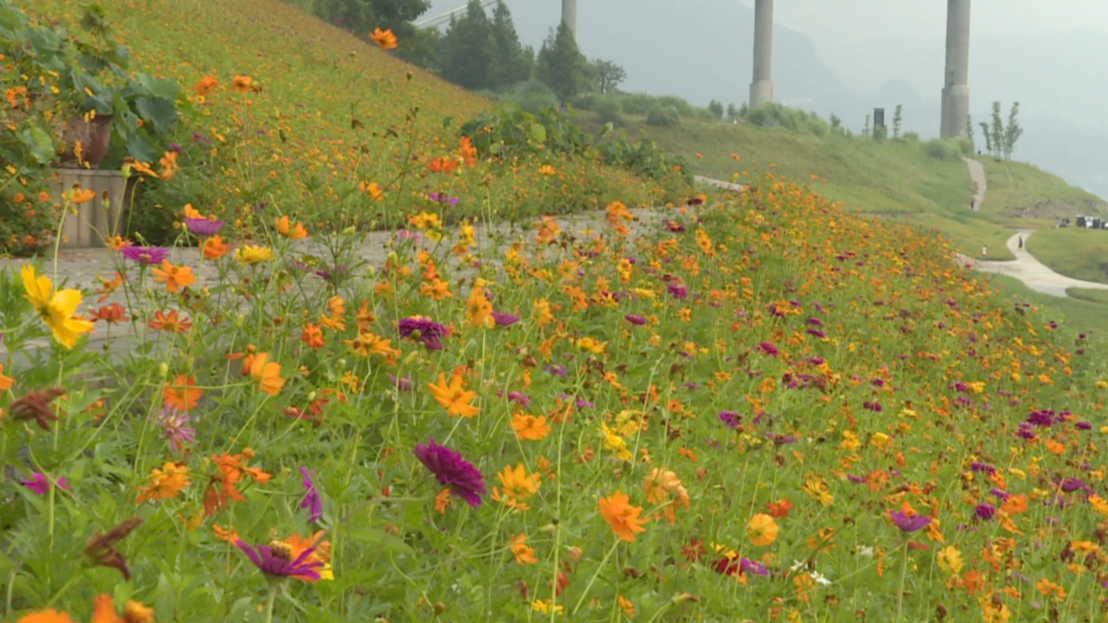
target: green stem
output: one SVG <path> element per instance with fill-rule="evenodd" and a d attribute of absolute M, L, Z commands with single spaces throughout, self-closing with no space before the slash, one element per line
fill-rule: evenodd
<path fill-rule="evenodd" d="M 265 619 L 265 623 L 272 623 L 276 598 L 279 587 L 279 582 L 274 580 L 270 580 L 269 585 L 269 591 L 267 599 Z"/>
<path fill-rule="evenodd" d="M 909 553 L 909 548 L 905 547 L 900 583 L 900 587 L 898 592 L 897 609 L 897 616 L 896 620 L 898 623 L 903 620 L 902 615 L 902 610 L 905 584 Z"/>
<path fill-rule="evenodd" d="M 579 600 L 575 606 L 572 614 L 575 615 L 585 600 L 593 584 L 597 578 L 600 572 L 605 566 L 610 557 L 614 554 L 620 542 L 617 538 L 607 553 L 588 583 Z"/>

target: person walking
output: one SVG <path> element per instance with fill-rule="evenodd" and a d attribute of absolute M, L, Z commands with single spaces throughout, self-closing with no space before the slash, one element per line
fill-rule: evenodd
<path fill-rule="evenodd" d="M 1022 236 L 1018 236 L 1018 247 L 1019 249 L 1023 249 L 1023 241 Z"/>
<path fill-rule="evenodd" d="M 983 246 L 982 249 L 982 256 L 983 260 L 986 259 L 987 259 L 987 246 Z"/>

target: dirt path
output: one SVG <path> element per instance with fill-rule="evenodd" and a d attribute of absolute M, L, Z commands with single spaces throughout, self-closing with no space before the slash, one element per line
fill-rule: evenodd
<path fill-rule="evenodd" d="M 1036 230 L 1021 230 L 1007 241 L 1007 247 L 1017 259 L 1013 261 L 981 261 L 964 258 L 967 262 L 972 262 L 974 268 L 981 271 L 1006 275 L 1017 278 L 1030 288 L 1036 291 L 1060 297 L 1067 297 L 1067 289 L 1076 288 L 1108 290 L 1108 284 L 1085 281 L 1064 276 L 1046 266 L 1027 251 L 1027 240 Z M 1023 241 L 1022 249 L 1019 243 L 1020 236 Z"/>
<path fill-rule="evenodd" d="M 974 211 L 979 211 L 987 193 L 987 180 L 983 165 L 979 161 L 968 158 L 962 158 L 969 170 L 971 178 L 975 185 L 975 192 L 972 199 L 972 206 Z"/>

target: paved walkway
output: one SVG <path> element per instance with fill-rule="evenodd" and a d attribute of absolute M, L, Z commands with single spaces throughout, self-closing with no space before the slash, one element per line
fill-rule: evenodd
<path fill-rule="evenodd" d="M 980 161 L 968 158 L 962 158 L 969 170 L 971 178 L 975 185 L 975 191 L 972 201 L 972 206 L 974 211 L 979 211 L 987 193 L 987 180 L 984 168 Z"/>
<path fill-rule="evenodd" d="M 1027 240 L 1036 230 L 1021 230 L 1007 241 L 1007 247 L 1017 259 L 1013 261 L 978 261 L 964 258 L 980 271 L 1007 275 L 1019 279 L 1032 290 L 1060 297 L 1067 297 L 1067 289 L 1076 288 L 1108 290 L 1108 284 L 1085 281 L 1064 276 L 1046 266 L 1027 251 Z M 1020 249 L 1019 239 L 1022 235 L 1023 245 Z"/>

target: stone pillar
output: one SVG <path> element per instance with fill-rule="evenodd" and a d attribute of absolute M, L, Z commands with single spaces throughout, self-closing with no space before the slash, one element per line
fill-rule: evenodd
<path fill-rule="evenodd" d="M 562 21 L 565 22 L 573 33 L 576 40 L 577 34 L 577 0 L 562 0 Z"/>
<path fill-rule="evenodd" d="M 756 0 L 755 12 L 753 80 L 750 87 L 750 107 L 755 108 L 773 102 L 772 63 L 773 15 L 773 0 Z"/>
<path fill-rule="evenodd" d="M 969 112 L 969 56 L 970 44 L 971 0 L 948 0 L 948 10 L 945 78 L 942 99 L 941 137 L 966 137 Z"/>

